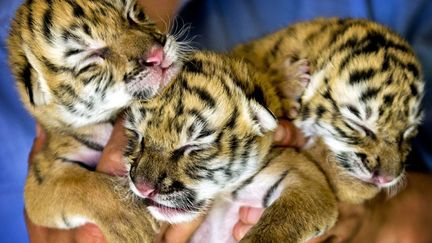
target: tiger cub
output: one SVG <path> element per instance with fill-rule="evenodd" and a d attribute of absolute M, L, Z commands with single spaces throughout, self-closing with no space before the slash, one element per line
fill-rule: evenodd
<path fill-rule="evenodd" d="M 190 220 L 207 210 L 208 217 L 192 238 L 192 242 L 234 242 L 231 233 L 240 206 L 267 207 L 262 217 L 241 242 L 303 242 L 320 234 L 332 226 L 337 218 L 337 201 L 360 203 L 375 196 L 379 191 L 397 185 L 403 176 L 405 158 L 410 148 L 409 139 L 414 136 L 421 119 L 420 101 L 423 93 L 423 86 L 420 66 L 412 50 L 407 43 L 394 33 L 380 25 L 366 20 L 346 19 L 319 19 L 293 25 L 279 32 L 236 48 L 229 57 L 210 53 L 196 53 L 186 62 L 182 71 L 168 87 L 151 101 L 134 103 L 129 109 L 126 125 L 129 142 L 125 155 L 129 173 L 131 191 L 148 201 L 150 213 L 158 219 L 175 223 Z M 272 132 L 276 125 L 276 117 L 293 116 L 294 121 L 312 141 L 300 153 L 290 148 L 271 148 Z M 309 84 L 305 84 L 305 74 L 304 60 L 308 60 L 310 72 Z M 300 67 L 293 77 L 291 65 Z M 299 97 L 299 105 L 294 101 Z"/>
<path fill-rule="evenodd" d="M 35 224 L 57 228 L 71 228 L 90 222 L 98 224 L 109 242 L 150 242 L 158 225 L 147 212 L 144 206 L 122 201 L 114 188 L 116 184 L 108 175 L 92 172 L 110 135 L 113 122 L 117 114 L 135 99 L 148 99 L 164 87 L 180 68 L 179 47 L 173 37 L 160 33 L 152 22 L 146 16 L 135 0 L 28 0 L 19 8 L 13 21 L 8 42 L 11 68 L 17 80 L 17 88 L 26 107 L 47 132 L 47 138 L 43 150 L 35 157 L 30 166 L 25 188 L 25 207 L 30 218 Z"/>

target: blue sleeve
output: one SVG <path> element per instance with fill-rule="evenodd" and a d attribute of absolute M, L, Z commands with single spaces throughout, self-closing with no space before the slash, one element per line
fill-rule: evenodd
<path fill-rule="evenodd" d="M 29 152 L 34 136 L 34 124 L 32 119 L 24 109 L 19 99 L 18 94 L 15 88 L 15 83 L 11 75 L 8 65 L 8 61 L 6 45 L 6 40 L 9 30 L 9 24 L 16 9 L 22 1 L 0 1 L 0 108 L 0 139 L 2 142 L 0 148 L 0 221 L 1 226 L 0 228 L 1 242 L 28 242 L 23 213 L 24 208 L 23 203 L 23 191 L 25 178 L 27 170 L 27 160 Z"/>
<path fill-rule="evenodd" d="M 234 45 L 274 31 L 291 23 L 318 17 L 354 17 L 367 18 L 381 23 L 389 27 L 403 36 L 412 44 L 422 63 L 427 82 L 424 103 L 425 111 L 425 119 L 418 136 L 413 142 L 413 151 L 408 161 L 412 161 L 411 169 L 432 170 L 432 95 L 431 91 L 432 85 L 432 39 L 432 0 L 347 0 L 343 1 L 325 0 L 274 0 L 270 1 L 256 0 L 196 0 L 189 3 L 180 13 L 180 17 L 183 22 L 192 24 L 189 36 L 195 36 L 194 41 L 202 48 L 222 51 L 227 50 Z"/>

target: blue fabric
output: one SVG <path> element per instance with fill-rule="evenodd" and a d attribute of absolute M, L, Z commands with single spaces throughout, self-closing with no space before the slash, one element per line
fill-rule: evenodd
<path fill-rule="evenodd" d="M 184 8 L 181 14 L 186 23 L 192 23 L 191 35 L 198 35 L 196 40 L 201 47 L 216 50 L 226 50 L 236 44 L 273 31 L 295 21 L 311 19 L 318 16 L 361 17 L 373 19 L 390 27 L 408 39 L 413 44 L 423 63 L 428 83 L 428 94 L 425 99 L 426 114 L 425 123 L 415 143 L 415 161 L 429 161 L 432 169 L 432 146 L 431 139 L 432 111 L 431 87 L 432 47 L 432 1 L 426 0 L 337 0 L 273 0 L 269 1 L 257 0 L 198 0 L 192 2 Z M 7 55 L 5 44 L 10 21 L 16 8 L 20 4 L 21 0 L 0 0 L 0 136 L 2 143 L 0 147 L 0 220 L 0 242 L 28 242 L 23 219 L 23 200 L 22 195 L 25 176 L 27 169 L 27 158 L 34 135 L 34 123 L 30 116 L 25 112 L 18 98 L 7 63 Z"/>
<path fill-rule="evenodd" d="M 0 223 L 0 242 L 28 242 L 28 237 L 25 228 L 23 212 L 23 189 L 27 168 L 27 159 L 34 136 L 34 123 L 32 119 L 24 109 L 19 100 L 18 94 L 15 88 L 15 83 L 10 72 L 7 61 L 6 39 L 9 31 L 9 23 L 21 1 L 12 1 L 0 0 L 0 139 L 1 143 L 0 150 Z"/>
<path fill-rule="evenodd" d="M 408 168 L 418 170 L 432 170 L 432 68 L 432 1 L 428 0 L 338 0 L 273 0 L 269 1 L 257 0 L 197 0 L 191 2 L 181 11 L 180 16 L 183 22 L 192 24 L 189 37 L 195 36 L 194 40 L 199 48 L 225 51 L 238 44 L 274 31 L 294 22 L 320 17 L 352 17 L 367 18 L 386 25 L 406 38 L 413 46 L 422 63 L 427 83 L 424 105 L 426 112 L 423 126 L 420 127 L 419 135 L 413 142 L 413 152 L 408 160 Z"/>

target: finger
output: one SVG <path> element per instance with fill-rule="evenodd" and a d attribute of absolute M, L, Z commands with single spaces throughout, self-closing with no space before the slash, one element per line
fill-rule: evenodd
<path fill-rule="evenodd" d="M 118 175 L 123 175 L 125 172 L 125 168 L 123 160 L 123 151 L 127 144 L 127 140 L 124 131 L 124 125 L 123 127 L 124 120 L 120 116 L 117 120 L 114 126 L 110 139 L 105 147 L 103 152 L 99 163 L 97 166 L 96 170 L 102 172 L 109 174 Z"/>
<path fill-rule="evenodd" d="M 197 229 L 204 219 L 204 217 L 201 217 L 191 222 L 180 224 L 173 225 L 169 225 L 164 232 L 161 232 L 161 234 L 156 242 L 161 243 L 180 243 L 187 242 L 193 234 Z"/>
<path fill-rule="evenodd" d="M 41 243 L 55 243 L 59 242 L 66 243 L 73 243 L 75 242 L 74 237 L 74 231 L 72 230 L 66 230 L 54 229 L 36 225 L 30 220 L 26 212 L 24 212 L 24 215 L 30 242 Z"/>
<path fill-rule="evenodd" d="M 249 224 L 245 224 L 240 221 L 236 223 L 233 229 L 233 233 L 232 231 L 233 236 L 236 241 L 240 241 L 253 226 L 254 225 Z"/>
<path fill-rule="evenodd" d="M 296 128 L 292 122 L 285 120 L 279 120 L 279 123 L 277 128 L 274 134 L 273 140 L 275 145 L 286 146 L 296 147 L 300 147 L 304 145 L 305 144 L 307 140 L 298 128 Z"/>
<path fill-rule="evenodd" d="M 28 217 L 27 213 L 25 212 L 24 211 L 25 223 L 26 221 L 27 230 L 30 242 L 36 242 L 43 243 L 47 243 L 47 239 L 46 238 L 48 230 L 46 230 L 48 229 L 43 227 L 37 226 L 31 222 L 31 221 Z"/>
<path fill-rule="evenodd" d="M 75 242 L 78 243 L 86 243 L 90 242 L 95 243 L 105 243 L 107 242 L 104 237 L 100 229 L 94 224 L 85 224 L 85 225 L 76 229 L 75 236 Z"/>
<path fill-rule="evenodd" d="M 239 211 L 239 219 L 242 223 L 247 224 L 256 224 L 259 220 L 264 210 L 263 208 L 245 207 L 241 207 Z"/>
<path fill-rule="evenodd" d="M 163 242 L 164 238 L 164 236 L 166 232 L 170 226 L 170 224 L 166 223 L 161 223 L 158 234 L 157 234 L 155 239 L 154 242 L 155 243 L 159 243 Z"/>
<path fill-rule="evenodd" d="M 31 151 L 29 155 L 29 160 L 27 161 L 31 164 L 32 161 L 35 155 L 42 150 L 44 144 L 46 139 L 46 134 L 42 127 L 37 123 L 36 124 L 36 137 L 35 137 Z"/>

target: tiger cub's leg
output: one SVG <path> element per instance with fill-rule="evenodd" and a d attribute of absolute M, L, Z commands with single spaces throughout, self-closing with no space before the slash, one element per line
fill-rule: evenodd
<path fill-rule="evenodd" d="M 57 160 L 53 162 L 52 157 L 43 152 L 36 155 L 30 167 L 25 188 L 25 203 L 28 216 L 35 224 L 49 227 L 66 229 L 77 227 L 89 221 L 99 226 L 108 242 L 152 242 L 156 231 L 158 227 L 152 217 L 148 214 L 144 204 L 138 201 L 134 202 L 132 198 L 124 199 L 115 189 L 116 184 L 112 177 L 108 175 L 87 170 L 75 164 Z"/>
<path fill-rule="evenodd" d="M 281 97 L 282 102 L 282 106 L 285 114 L 289 118 L 293 119 L 297 117 L 300 106 L 300 98 L 309 83 L 310 79 L 310 68 L 307 59 L 300 59 L 294 62 L 292 58 L 287 58 L 282 60 L 282 62 L 276 62 L 270 67 L 270 71 L 271 79 L 273 83 L 276 87 Z"/>
<path fill-rule="evenodd" d="M 281 194 L 265 210 L 259 221 L 246 235 L 241 241 L 254 243 L 267 242 L 288 242 L 292 243 L 303 242 L 321 234 L 334 225 L 338 215 L 336 199 L 325 177 L 313 162 L 309 161 L 306 157 L 290 149 L 283 154 L 285 162 L 289 161 L 289 166 L 287 174 L 285 178 L 280 185 L 283 188 Z"/>

